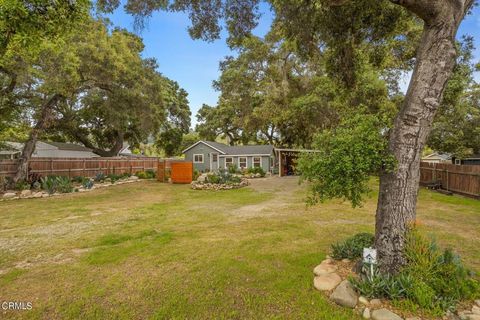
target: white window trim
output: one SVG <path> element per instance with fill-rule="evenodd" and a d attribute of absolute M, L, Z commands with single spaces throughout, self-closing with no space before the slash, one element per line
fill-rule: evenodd
<path fill-rule="evenodd" d="M 256 159 L 260 160 L 258 161 L 259 167 L 262 167 L 262 158 L 260 157 L 253 157 L 252 162 L 252 168 L 255 168 L 255 163 L 256 163 L 255 159 Z"/>
<path fill-rule="evenodd" d="M 461 165 L 461 159 L 455 159 L 455 165 Z"/>
<path fill-rule="evenodd" d="M 204 155 L 202 154 L 193 154 L 193 163 L 204 163 Z M 202 161 L 201 159 L 201 161 L 196 161 L 196 156 L 201 156 Z"/>
<path fill-rule="evenodd" d="M 247 157 L 239 157 L 238 163 L 238 167 L 241 169 L 245 169 L 248 168 L 248 164 Z M 243 168 L 241 165 L 242 159 L 246 160 L 245 161 L 245 165 Z"/>
<path fill-rule="evenodd" d="M 234 157 L 225 157 L 224 166 L 225 169 L 228 169 L 227 163 L 227 159 L 231 159 L 231 165 L 234 165 L 233 158 Z"/>

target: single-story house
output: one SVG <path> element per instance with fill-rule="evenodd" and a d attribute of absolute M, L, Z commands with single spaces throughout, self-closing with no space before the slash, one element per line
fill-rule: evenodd
<path fill-rule="evenodd" d="M 435 152 L 431 154 L 423 157 L 421 159 L 422 162 L 435 163 L 452 163 L 452 157 L 451 155 L 446 153 L 441 153 Z"/>
<path fill-rule="evenodd" d="M 454 158 L 453 160 L 455 164 L 460 165 L 480 165 L 480 154 L 474 154 L 463 158 Z"/>
<path fill-rule="evenodd" d="M 200 140 L 183 151 L 185 156 L 185 160 L 193 162 L 194 169 L 201 172 L 210 171 L 215 171 L 221 169 L 226 169 L 230 166 L 235 166 L 240 169 L 244 169 L 256 167 L 260 167 L 266 172 L 272 172 L 275 162 L 274 146 L 270 145 L 254 145 L 232 146 L 212 141 L 206 141 Z"/>
<path fill-rule="evenodd" d="M 100 156 L 92 152 L 92 150 L 81 145 L 69 143 L 42 141 L 37 141 L 34 152 L 31 156 L 36 158 L 41 157 L 64 158 L 91 158 L 98 157 Z M 5 142 L 6 147 L 0 151 L 0 159 L 15 159 L 20 156 L 23 148 L 23 143 L 9 142 Z"/>

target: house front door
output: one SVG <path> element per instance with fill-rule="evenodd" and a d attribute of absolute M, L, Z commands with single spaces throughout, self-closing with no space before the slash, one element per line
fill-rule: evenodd
<path fill-rule="evenodd" d="M 211 153 L 210 156 L 210 171 L 214 171 L 218 170 L 219 166 L 218 159 L 218 153 Z"/>

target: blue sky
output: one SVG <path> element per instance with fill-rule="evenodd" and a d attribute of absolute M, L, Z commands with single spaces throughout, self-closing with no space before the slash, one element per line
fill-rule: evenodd
<path fill-rule="evenodd" d="M 212 81 L 219 77 L 219 63 L 225 56 L 235 55 L 226 44 L 226 33 L 222 32 L 222 38 L 213 42 L 207 42 L 199 40 L 192 40 L 189 35 L 187 29 L 190 24 L 187 14 L 176 13 L 156 12 L 149 20 L 147 28 L 140 33 L 145 43 L 144 57 L 155 57 L 159 65 L 159 71 L 169 78 L 178 82 L 189 94 L 190 107 L 192 111 L 192 127 L 196 122 L 196 113 L 203 103 L 215 106 L 219 93 L 212 88 Z M 476 61 L 480 60 L 480 8 L 476 7 L 471 15 L 466 18 L 461 24 L 458 35 L 469 34 L 474 36 L 477 49 L 475 53 Z M 261 8 L 262 16 L 254 33 L 259 36 L 263 36 L 268 32 L 272 19 L 272 15 L 267 4 L 263 4 Z M 123 12 L 123 8 L 119 8 L 109 17 L 113 24 L 133 31 L 133 21 L 132 17 Z M 404 88 L 409 81 L 405 81 Z"/>

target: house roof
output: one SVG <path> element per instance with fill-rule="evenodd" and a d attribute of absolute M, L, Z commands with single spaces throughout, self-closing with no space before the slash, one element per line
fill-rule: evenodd
<path fill-rule="evenodd" d="M 59 150 L 72 151 L 78 151 L 91 152 L 92 150 L 81 145 L 76 144 L 59 142 L 41 141 L 42 142 L 53 146 L 59 149 Z"/>
<path fill-rule="evenodd" d="M 205 141 L 201 140 L 182 151 L 184 153 L 198 144 L 202 143 L 218 151 L 223 155 L 251 155 L 268 154 L 268 155 L 272 153 L 274 148 L 272 145 L 252 145 L 234 146 L 230 146 L 225 144 L 212 141 Z"/>
<path fill-rule="evenodd" d="M 91 152 L 92 150 L 83 146 L 78 144 L 68 143 L 57 142 L 43 141 L 38 141 L 52 146 L 58 149 L 59 150 L 72 151 L 76 151 Z M 2 149 L 3 152 L 10 151 L 14 153 L 22 150 L 24 145 L 23 143 L 13 142 L 6 142 L 4 147 Z"/>
<path fill-rule="evenodd" d="M 452 158 L 451 154 L 443 153 L 433 152 L 435 153 L 433 153 L 422 158 L 423 159 L 429 159 L 434 158 L 447 161 L 452 159 Z"/>

